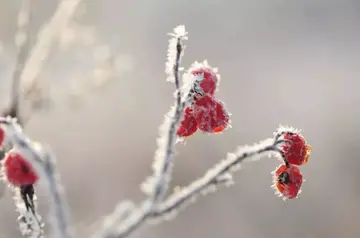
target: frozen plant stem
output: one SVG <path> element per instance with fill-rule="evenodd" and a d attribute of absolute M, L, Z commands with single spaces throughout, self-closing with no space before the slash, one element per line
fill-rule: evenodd
<path fill-rule="evenodd" d="M 176 87 L 176 97 L 175 114 L 172 119 L 168 132 L 166 146 L 166 151 L 161 168 L 158 176 L 157 174 L 157 181 L 155 181 L 155 187 L 153 191 L 152 202 L 155 203 L 162 199 L 167 190 L 171 171 L 173 151 L 175 144 L 176 138 L 177 136 L 176 131 L 182 117 L 183 116 L 184 106 L 181 102 L 181 95 L 179 75 L 179 68 L 182 50 L 183 47 L 181 42 L 181 38 L 178 36 L 176 47 L 176 57 L 173 70 L 175 87 Z M 163 150 L 163 148 L 159 148 L 159 150 Z"/>
<path fill-rule="evenodd" d="M 240 147 L 237 152 L 228 154 L 227 158 L 216 165 L 212 168 L 202 177 L 183 188 L 178 192 L 173 194 L 168 198 L 153 212 L 152 216 L 156 217 L 165 215 L 176 210 L 192 198 L 194 198 L 211 187 L 223 183 L 227 183 L 232 184 L 232 176 L 225 177 L 228 179 L 222 179 L 222 176 L 228 173 L 229 174 L 239 167 L 244 160 L 249 159 L 263 155 L 264 153 L 275 152 L 280 153 L 281 157 L 282 155 L 281 150 L 278 149 L 278 145 L 284 143 L 284 140 L 279 140 L 275 139 L 269 139 L 262 142 L 258 145 L 255 145 L 251 147 Z"/>
<path fill-rule="evenodd" d="M 118 223 L 118 229 L 113 230 L 102 234 L 108 234 L 103 236 L 95 236 L 98 237 L 115 238 L 126 237 L 129 235 L 144 222 L 149 219 L 161 219 L 170 214 L 174 215 L 189 202 L 192 202 L 196 197 L 221 184 L 233 184 L 231 173 L 240 167 L 241 163 L 250 159 L 254 160 L 263 156 L 267 153 L 271 155 L 274 154 L 282 156 L 281 150 L 279 149 L 279 145 L 289 141 L 283 140 L 278 140 L 278 137 L 274 137 L 263 141 L 256 145 L 240 147 L 235 153 L 229 153 L 226 158 L 205 173 L 202 177 L 183 188 L 179 191 L 175 192 L 156 206 L 148 200 L 142 203 L 140 207 L 136 208 L 130 216 L 126 217 L 122 222 Z M 116 227 L 115 223 L 112 227 Z"/>
<path fill-rule="evenodd" d="M 183 116 L 185 103 L 181 101 L 181 97 L 179 69 L 181 57 L 183 49 L 182 40 L 186 34 L 185 30 L 181 31 L 181 27 L 179 35 L 175 38 L 176 42 L 176 55 L 173 64 L 173 69 L 172 73 L 176 90 L 176 99 L 174 115 L 170 115 L 170 118 L 165 117 L 165 123 L 160 127 L 170 126 L 167 130 L 163 136 L 160 140 L 158 149 L 156 155 L 156 160 L 159 160 L 160 166 L 154 168 L 154 182 L 152 192 L 148 199 L 144 200 L 139 207 L 135 208 L 129 215 L 128 217 L 118 224 L 114 232 L 111 228 L 103 230 L 96 234 L 95 237 L 118 238 L 125 237 L 129 235 L 147 219 L 152 213 L 155 208 L 162 199 L 167 190 L 169 181 L 171 176 L 171 169 L 173 161 L 173 151 L 177 136 L 176 131 Z M 115 219 L 118 215 L 115 213 L 108 218 L 111 220 L 111 216 Z M 169 125 L 168 122 L 169 118 L 171 120 Z M 172 46 L 171 42 L 169 47 Z M 173 49 L 169 49 L 170 52 Z M 161 141 L 163 139 L 165 143 Z M 174 111 L 171 110 L 170 113 Z"/>
<path fill-rule="evenodd" d="M 51 206 L 52 210 L 51 218 L 53 222 L 54 237 L 59 238 L 70 238 L 71 236 L 68 227 L 68 220 L 67 207 L 65 201 L 61 195 L 58 181 L 57 181 L 54 164 L 55 159 L 51 153 L 40 148 L 37 144 L 33 143 L 24 135 L 20 126 L 15 119 L 8 117 L 6 118 L 0 117 L 0 124 L 3 124 L 8 132 L 12 144 L 15 145 L 24 156 L 24 158 L 28 160 L 40 174 L 42 179 L 48 184 L 48 193 L 52 202 Z"/>

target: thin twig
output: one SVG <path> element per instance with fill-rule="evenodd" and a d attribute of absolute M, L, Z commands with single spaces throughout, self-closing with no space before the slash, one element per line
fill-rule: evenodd
<path fill-rule="evenodd" d="M 177 136 L 176 131 L 179 124 L 183 116 L 184 112 L 184 104 L 181 103 L 181 95 L 179 75 L 179 68 L 182 50 L 183 48 L 181 40 L 181 37 L 178 37 L 176 47 L 176 57 L 173 72 L 176 90 L 176 96 L 175 113 L 172 117 L 172 121 L 168 130 L 168 133 L 166 138 L 167 140 L 165 144 L 166 148 L 159 147 L 158 151 L 165 151 L 165 156 L 164 156 L 162 165 L 157 176 L 157 180 L 155 183 L 153 193 L 151 199 L 153 203 L 157 203 L 162 199 L 168 188 L 168 181 L 170 177 L 171 169 L 173 161 L 173 152 Z"/>
<path fill-rule="evenodd" d="M 154 171 L 152 189 L 150 196 L 146 199 L 128 215 L 128 217 L 120 222 L 116 227 L 107 227 L 103 230 L 98 232 L 94 237 L 118 238 L 125 237 L 130 234 L 143 223 L 145 222 L 156 206 L 162 199 L 167 190 L 169 181 L 171 176 L 171 171 L 173 156 L 173 151 L 177 136 L 176 131 L 183 116 L 184 106 L 181 99 L 179 68 L 183 47 L 182 42 L 184 35 L 186 35 L 185 29 L 180 29 L 179 35 L 175 37 L 176 41 L 176 54 L 173 64 L 173 70 L 172 72 L 176 89 L 176 96 L 175 111 L 172 116 L 172 109 L 169 113 L 170 116 L 165 118 L 164 124 L 160 127 L 160 131 L 163 138 L 161 138 L 156 155 L 155 161 L 160 163 L 160 166 L 155 166 Z M 111 217 L 115 218 L 117 216 L 116 212 L 108 217 L 111 221 Z M 162 131 L 164 127 L 169 125 L 165 132 Z M 170 52 L 175 49 L 168 48 Z M 171 43 L 169 47 L 173 47 Z M 171 120 L 169 124 L 167 120 Z"/>
<path fill-rule="evenodd" d="M 225 160 L 214 166 L 202 177 L 183 188 L 180 191 L 173 194 L 162 203 L 152 215 L 155 217 L 162 216 L 177 209 L 183 205 L 187 201 L 192 198 L 196 198 L 196 196 L 207 190 L 210 187 L 219 183 L 219 178 L 223 175 L 227 173 L 231 173 L 234 168 L 238 168 L 239 166 L 244 160 L 253 158 L 257 156 L 263 155 L 264 153 L 275 152 L 279 152 L 277 145 L 284 142 L 282 141 L 277 141 L 273 139 L 269 139 L 251 147 L 240 147 L 237 152 L 228 155 Z M 230 182 L 226 180 L 221 182 L 223 183 Z"/>
<path fill-rule="evenodd" d="M 53 210 L 51 218 L 52 218 L 54 231 L 54 236 L 58 238 L 70 238 L 71 236 L 68 227 L 68 215 L 66 203 L 64 199 L 61 195 L 61 191 L 54 165 L 55 158 L 48 150 L 46 151 L 38 144 L 30 141 L 30 139 L 23 134 L 22 129 L 15 119 L 8 117 L 6 118 L 0 117 L 0 124 L 4 125 L 7 131 L 7 135 L 11 141 L 19 150 L 23 154 L 25 159 L 29 161 L 40 174 L 42 179 L 47 183 L 49 196 L 52 202 L 51 206 Z"/>
<path fill-rule="evenodd" d="M 194 201 L 198 195 L 207 193 L 210 189 L 222 184 L 232 184 L 232 180 L 231 173 L 240 168 L 240 164 L 246 160 L 254 160 L 269 152 L 271 156 L 277 154 L 280 152 L 278 145 L 288 142 L 285 140 L 278 140 L 277 136 L 276 138 L 270 138 L 252 146 L 239 147 L 239 149 L 234 153 L 229 153 L 227 157 L 208 171 L 204 176 L 188 185 L 177 192 L 175 192 L 162 202 L 154 207 L 152 203 L 146 201 L 121 223 L 119 224 L 128 228 L 129 229 L 123 230 L 116 229 L 105 236 L 96 236 L 99 237 L 113 238 L 118 237 L 126 237 L 139 227 L 144 222 L 149 219 L 158 219 L 164 218 L 169 214 L 174 215 L 189 202 Z M 132 220 L 137 222 L 132 222 L 132 226 L 125 226 L 125 224 L 130 224 Z M 117 226 L 116 225 L 115 221 L 112 226 L 113 227 Z"/>

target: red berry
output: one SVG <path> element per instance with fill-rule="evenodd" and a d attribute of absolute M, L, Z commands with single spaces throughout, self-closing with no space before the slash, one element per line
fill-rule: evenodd
<path fill-rule="evenodd" d="M 203 79 L 200 84 L 200 86 L 203 92 L 206 94 L 214 95 L 218 81 L 217 75 L 216 74 L 211 67 L 201 67 L 190 72 L 194 75 L 203 75 Z"/>
<path fill-rule="evenodd" d="M 299 134 L 295 133 L 293 134 L 288 133 L 284 135 L 284 139 L 292 142 L 286 143 L 282 146 L 285 156 L 286 160 L 291 164 L 296 165 L 302 165 L 306 163 L 308 161 L 312 148 L 311 146 L 306 144 L 304 137 Z"/>
<path fill-rule="evenodd" d="M 12 150 L 7 153 L 3 162 L 3 167 L 5 175 L 9 183 L 15 186 L 28 185 L 36 183 L 38 180 L 38 176 L 34 169 L 32 167 L 30 163 L 23 158 L 23 156 L 16 151 Z"/>
<path fill-rule="evenodd" d="M 187 137 L 195 133 L 197 130 L 198 129 L 197 122 L 193 114 L 192 113 L 192 109 L 189 107 L 187 107 L 184 112 L 184 117 L 178 129 L 177 134 L 179 136 L 183 137 Z"/>
<path fill-rule="evenodd" d="M 194 107 L 194 115 L 198 124 L 199 129 L 205 132 L 212 133 L 216 133 L 221 132 L 226 129 L 229 125 L 230 121 L 230 114 L 226 109 L 224 103 L 218 100 L 211 96 L 207 95 L 202 98 L 197 100 L 196 101 Z"/>
<path fill-rule="evenodd" d="M 0 125 L 0 147 L 2 147 L 5 139 L 5 131 Z"/>
<path fill-rule="evenodd" d="M 279 194 L 280 194 L 284 197 L 290 199 L 296 198 L 300 190 L 303 181 L 303 177 L 298 167 L 292 165 L 288 168 L 285 164 L 281 164 L 274 172 L 274 186 L 277 190 Z"/>

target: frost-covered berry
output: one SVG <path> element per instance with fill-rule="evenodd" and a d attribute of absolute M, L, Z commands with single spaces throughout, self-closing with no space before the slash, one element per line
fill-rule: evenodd
<path fill-rule="evenodd" d="M 181 137 L 187 137 L 193 134 L 197 131 L 198 127 L 197 122 L 193 114 L 192 115 L 192 111 L 191 107 L 187 107 L 184 112 L 184 116 L 183 120 L 182 120 L 177 132 L 177 135 Z"/>
<path fill-rule="evenodd" d="M 284 197 L 285 198 L 291 199 L 296 198 L 300 191 L 301 186 L 303 181 L 303 177 L 298 167 L 291 165 L 290 164 L 288 168 L 285 164 L 282 164 L 273 172 L 274 176 L 274 186 L 277 191 L 277 193 Z"/>
<path fill-rule="evenodd" d="M 29 162 L 25 160 L 21 154 L 16 151 L 17 150 L 12 149 L 6 154 L 5 158 L 2 163 L 3 163 L 3 168 L 4 174 L 8 182 L 12 185 L 18 187 L 24 185 L 30 185 L 35 184 L 38 180 L 38 176 L 37 174 Z"/>
<path fill-rule="evenodd" d="M 200 84 L 200 87 L 205 94 L 207 94 L 214 95 L 218 81 L 217 75 L 212 68 L 208 67 L 201 67 L 191 71 L 191 74 L 196 75 L 203 75 L 203 79 Z"/>
<path fill-rule="evenodd" d="M 1 125 L 0 127 L 0 147 L 2 147 L 4 143 L 5 139 L 5 131 L 3 127 Z"/>
<path fill-rule="evenodd" d="M 198 125 L 198 127 L 201 131 L 211 133 L 217 133 L 222 131 L 229 127 L 230 123 L 230 115 L 225 106 L 223 102 L 210 95 L 207 95 L 202 98 L 195 101 L 193 112 L 195 117 Z"/>
<path fill-rule="evenodd" d="M 304 137 L 297 133 L 288 133 L 284 135 L 284 139 L 289 141 L 291 142 L 286 143 L 282 146 L 282 150 L 284 151 L 285 158 L 290 164 L 297 165 L 302 165 L 306 163 L 308 161 L 312 148 L 310 145 L 306 144 Z"/>

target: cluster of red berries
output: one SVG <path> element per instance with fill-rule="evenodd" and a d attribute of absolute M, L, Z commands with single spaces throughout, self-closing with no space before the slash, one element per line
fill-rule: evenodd
<path fill-rule="evenodd" d="M 202 65 L 190 71 L 190 74 L 197 76 L 202 76 L 202 79 L 199 85 L 202 91 L 203 95 L 195 94 L 194 99 L 191 105 L 185 108 L 184 112 L 184 116 L 176 134 L 181 137 L 187 137 L 195 133 L 198 129 L 207 133 L 218 133 L 223 131 L 230 126 L 230 114 L 227 110 L 224 103 L 216 98 L 215 95 L 219 80 L 217 73 L 210 67 L 206 65 Z"/>
<path fill-rule="evenodd" d="M 39 178 L 36 172 L 31 165 L 16 148 L 13 148 L 5 154 L 5 158 L 1 161 L 2 165 L 3 174 L 10 185 L 15 186 L 13 187 L 18 187 L 35 184 Z M 4 142 L 6 137 L 5 130 L 0 125 L 0 148 L 3 147 Z"/>
<path fill-rule="evenodd" d="M 281 145 L 281 150 L 283 153 L 285 163 L 280 165 L 273 173 L 274 179 L 274 183 L 273 187 L 277 190 L 277 193 L 285 198 L 292 199 L 297 197 L 300 192 L 301 187 L 303 182 L 303 177 L 298 166 L 306 164 L 309 158 L 312 149 L 310 145 L 306 144 L 304 137 L 298 133 L 287 132 L 283 134 L 282 139 L 286 141 Z"/>

